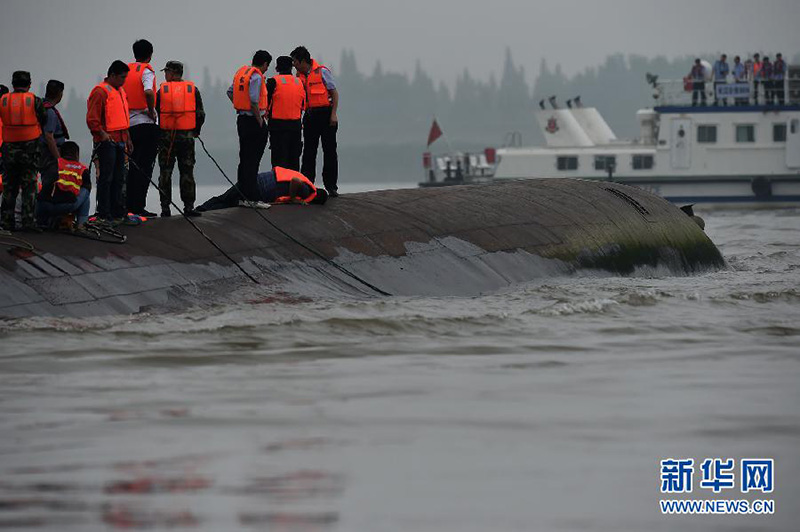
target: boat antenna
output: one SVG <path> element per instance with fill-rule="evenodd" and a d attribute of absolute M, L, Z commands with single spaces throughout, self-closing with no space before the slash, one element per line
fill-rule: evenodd
<path fill-rule="evenodd" d="M 232 186 L 239 195 L 252 210 L 257 213 L 261 219 L 290 240 L 326 262 L 343 273 L 379 294 L 385 296 L 391 296 L 391 294 L 379 288 L 365 280 L 338 264 L 321 253 L 302 242 L 288 233 L 266 217 L 242 192 L 238 186 L 230 179 L 215 159 L 207 149 L 202 139 L 198 135 L 197 139 L 200 143 L 203 150 L 212 161 L 223 176 Z"/>
<path fill-rule="evenodd" d="M 552 95 L 548 100 L 551 105 L 553 109 L 558 109 L 558 106 L 556 102 L 556 95 Z"/>

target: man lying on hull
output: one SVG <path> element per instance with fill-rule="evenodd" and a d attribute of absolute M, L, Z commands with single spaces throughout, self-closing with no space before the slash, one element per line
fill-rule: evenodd
<path fill-rule="evenodd" d="M 293 170 L 276 166 L 272 171 L 257 174 L 257 196 L 254 200 L 270 204 L 277 203 L 322 204 L 326 202 L 328 195 L 324 189 L 317 189 L 312 182 L 301 173 Z M 231 187 L 222 195 L 211 198 L 196 210 L 203 212 L 233 207 L 240 204 L 241 196 L 235 187 Z"/>

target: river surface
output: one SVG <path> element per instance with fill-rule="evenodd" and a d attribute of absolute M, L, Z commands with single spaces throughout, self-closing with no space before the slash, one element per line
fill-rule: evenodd
<path fill-rule="evenodd" d="M 251 297 L 239 303 L 177 313 L 78 319 L 39 318 L 0 322 L 0 529 L 70 531 L 149 529 L 315 531 L 492 531 L 798 530 L 800 487 L 800 210 L 706 212 L 707 233 L 721 247 L 728 269 L 685 278 L 645 272 L 632 277 L 582 276 L 544 279 L 488 295 L 466 298 L 341 298 Z M 714 493 L 697 487 L 701 461 L 708 456 L 748 458 L 775 458 L 775 490 L 767 495 L 739 492 L 738 485 L 715 496 L 723 500 L 769 498 L 775 502 L 774 516 L 667 516 L 659 511 L 661 458 L 692 458 L 696 461 L 695 493 L 670 498 L 709 498 Z"/>

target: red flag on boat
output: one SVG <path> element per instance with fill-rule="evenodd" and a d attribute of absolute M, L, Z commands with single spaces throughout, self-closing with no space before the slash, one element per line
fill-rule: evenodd
<path fill-rule="evenodd" d="M 429 146 L 439 138 L 443 135 L 443 133 L 436 120 L 434 118 L 429 134 L 427 144 Z"/>

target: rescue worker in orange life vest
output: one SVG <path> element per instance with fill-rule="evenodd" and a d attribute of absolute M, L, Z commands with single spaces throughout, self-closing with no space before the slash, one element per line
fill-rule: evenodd
<path fill-rule="evenodd" d="M 164 69 L 166 82 L 161 84 L 157 94 L 156 108 L 160 120 L 161 136 L 159 146 L 159 165 L 160 169 L 159 184 L 162 218 L 171 216 L 170 205 L 172 201 L 172 173 L 177 159 L 180 178 L 179 182 L 180 194 L 184 207 L 184 213 L 188 216 L 201 216 L 200 212 L 194 209 L 196 196 L 196 185 L 193 173 L 195 162 L 195 139 L 199 134 L 205 119 L 205 114 L 200 93 L 192 82 L 183 80 L 184 65 L 178 61 L 168 61 Z"/>
<path fill-rule="evenodd" d="M 305 89 L 301 81 L 292 74 L 293 62 L 290 56 L 280 56 L 276 62 L 276 70 L 278 74 L 267 81 L 267 88 L 269 107 L 269 120 L 268 125 L 272 167 L 277 166 L 299 171 L 302 148 L 302 113 L 305 107 Z"/>
<path fill-rule="evenodd" d="M 275 166 L 271 171 L 259 173 L 257 177 L 257 194 L 253 200 L 272 204 L 279 203 L 324 204 L 327 200 L 328 195 L 324 189 L 317 189 L 309 179 L 299 172 L 289 169 Z M 224 194 L 210 199 L 199 207 L 199 211 L 209 211 L 233 207 L 239 204 L 239 195 L 235 188 L 231 187 Z"/>
<path fill-rule="evenodd" d="M 264 118 L 268 107 L 266 85 L 264 75 L 273 57 L 266 50 L 259 50 L 254 54 L 251 65 L 244 65 L 237 70 L 227 93 L 237 113 L 237 131 L 239 139 L 239 162 L 237 174 L 237 186 L 247 198 L 253 198 L 256 194 L 256 178 L 268 139 L 268 132 Z"/>
<path fill-rule="evenodd" d="M 156 216 L 145 209 L 147 197 L 157 152 L 160 135 L 155 108 L 156 78 L 155 70 L 151 65 L 153 50 L 153 45 L 145 39 L 139 39 L 132 46 L 135 61 L 127 64 L 130 70 L 123 87 L 128 98 L 130 125 L 129 132 L 134 151 L 129 155 L 134 163 L 129 166 L 126 184 L 126 203 L 128 212 L 143 216 Z"/>
<path fill-rule="evenodd" d="M 337 114 L 339 97 L 333 77 L 329 69 L 313 60 L 305 47 L 299 46 L 291 52 L 293 64 L 305 86 L 307 98 L 306 103 L 307 108 L 303 121 L 303 136 L 304 148 L 301 168 L 301 172 L 314 182 L 316 174 L 316 159 L 318 146 L 321 140 L 323 155 L 323 166 L 322 173 L 324 186 L 332 198 L 338 196 L 338 162 L 336 136 L 338 128 L 338 118 Z"/>
<path fill-rule="evenodd" d="M 0 121 L 2 121 L 3 157 L 5 168 L 3 199 L 0 208 L 0 221 L 5 229 L 10 231 L 15 229 L 15 208 L 18 195 L 22 193 L 22 231 L 39 232 L 35 220 L 35 205 L 37 189 L 37 174 L 40 157 L 39 144 L 42 131 L 41 127 L 46 123 L 47 114 L 42 100 L 29 91 L 31 83 L 30 73 L 25 71 L 13 72 L 12 81 L 13 92 L 3 95 L 0 99 Z"/>
<path fill-rule="evenodd" d="M 68 229 L 82 229 L 88 219 L 90 207 L 91 182 L 89 169 L 80 162 L 80 151 L 77 143 L 70 141 L 65 141 L 60 148 L 61 155 L 57 162 L 58 169 L 55 179 L 47 178 L 43 180 L 42 188 L 39 194 L 36 210 L 37 221 L 40 226 L 52 226 L 63 215 L 70 214 L 75 217 L 75 226 Z"/>
<path fill-rule="evenodd" d="M 129 123 L 129 112 L 127 100 L 123 86 L 130 68 L 122 61 L 116 60 L 109 67 L 106 78 L 92 90 L 87 101 L 87 126 L 92 134 L 98 165 L 97 189 L 96 196 L 98 220 L 118 224 L 135 224 L 135 220 L 129 220 L 124 199 L 125 175 L 125 161 L 126 153 L 130 153 L 133 147 L 128 133 Z"/>

